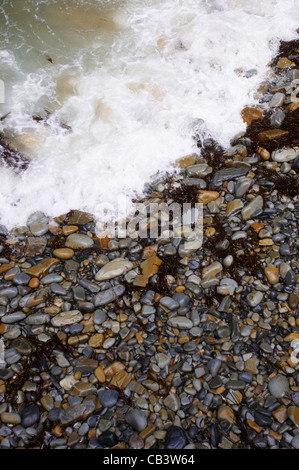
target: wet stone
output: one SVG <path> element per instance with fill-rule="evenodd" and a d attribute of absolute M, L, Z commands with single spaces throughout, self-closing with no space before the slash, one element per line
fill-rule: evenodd
<path fill-rule="evenodd" d="M 253 217 L 255 217 L 256 214 L 260 214 L 263 208 L 263 200 L 262 196 L 258 196 L 255 198 L 246 205 L 244 207 L 241 212 L 242 214 L 243 220 L 247 220 Z"/>
<path fill-rule="evenodd" d="M 40 284 L 46 285 L 47 284 L 55 283 L 59 283 L 63 281 L 64 279 L 63 277 L 56 273 L 51 273 L 44 277 L 40 280 Z"/>
<path fill-rule="evenodd" d="M 125 417 L 126 422 L 131 426 L 137 431 L 140 432 L 144 430 L 146 428 L 147 424 L 147 420 L 143 412 L 137 409 L 133 409 L 129 411 L 128 411 Z"/>
<path fill-rule="evenodd" d="M 282 398 L 285 394 L 289 392 L 289 383 L 286 377 L 280 374 L 278 374 L 270 380 L 268 384 L 269 392 L 276 398 Z"/>
<path fill-rule="evenodd" d="M 226 168 L 218 171 L 214 176 L 211 183 L 211 189 L 215 189 L 220 186 L 221 186 L 224 181 L 229 181 L 238 177 L 247 175 L 249 168 L 244 167 L 240 166 L 241 167 L 236 167 Z"/>
<path fill-rule="evenodd" d="M 26 407 L 21 411 L 21 423 L 24 428 L 26 428 L 32 426 L 38 422 L 40 418 L 40 411 L 38 406 L 34 405 L 30 405 Z"/>
<path fill-rule="evenodd" d="M 14 275 L 13 283 L 17 285 L 26 285 L 28 284 L 30 280 L 30 276 L 28 274 L 21 272 L 19 273 L 17 273 L 15 277 Z"/>
<path fill-rule="evenodd" d="M 282 105 L 285 100 L 286 96 L 282 93 L 278 92 L 274 94 L 269 104 L 270 107 L 278 107 Z"/>
<path fill-rule="evenodd" d="M 119 393 L 117 390 L 100 390 L 102 391 L 98 391 L 98 396 L 99 400 L 103 407 L 107 408 L 111 408 L 116 405 L 117 401 L 118 401 Z"/>
<path fill-rule="evenodd" d="M 283 122 L 285 117 L 285 113 L 282 111 L 276 111 L 271 117 L 270 123 L 271 127 L 277 128 L 281 127 L 281 126 Z"/>
<path fill-rule="evenodd" d="M 2 322 L 6 324 L 12 324 L 21 321 L 26 318 L 26 314 L 20 311 L 18 312 L 16 312 L 4 315 L 1 319 Z"/>
<path fill-rule="evenodd" d="M 51 322 L 53 326 L 58 327 L 64 326 L 66 325 L 70 325 L 74 323 L 80 322 L 83 318 L 83 317 L 82 313 L 78 310 L 74 310 L 70 311 L 62 312 L 61 313 L 52 318 Z"/>
<path fill-rule="evenodd" d="M 94 243 L 94 242 L 91 238 L 86 235 L 77 233 L 75 233 L 68 236 L 65 243 L 66 247 L 76 250 L 81 249 L 87 249 L 92 247 Z"/>
<path fill-rule="evenodd" d="M 94 300 L 95 307 L 103 305 L 106 305 L 112 302 L 123 295 L 125 292 L 125 288 L 124 286 L 120 284 L 116 286 L 101 292 L 95 295 Z"/>
<path fill-rule="evenodd" d="M 160 304 L 167 308 L 167 309 L 172 311 L 173 310 L 177 310 L 175 309 L 179 308 L 180 304 L 175 300 L 170 297 L 164 297 L 160 300 Z"/>
<path fill-rule="evenodd" d="M 165 441 L 165 448 L 168 449 L 183 449 L 188 443 L 188 442 L 185 431 L 180 427 L 171 425 L 168 429 L 167 429 Z"/>
<path fill-rule="evenodd" d="M 55 282 L 52 282 L 50 286 L 51 292 L 53 292 L 55 294 L 65 296 L 63 295 L 67 295 L 67 290 L 62 287 L 62 285 Z"/>
<path fill-rule="evenodd" d="M 218 359 L 213 359 L 209 361 L 208 366 L 210 372 L 213 378 L 214 377 L 218 374 L 218 373 L 220 369 L 222 364 L 220 360 Z"/>
<path fill-rule="evenodd" d="M 42 325 L 48 323 L 50 320 L 50 315 L 41 313 L 36 313 L 38 314 L 32 314 L 27 316 L 26 321 L 25 319 L 26 324 L 31 325 Z"/>
<path fill-rule="evenodd" d="M 123 275 L 133 268 L 133 263 L 125 259 L 121 258 L 118 258 L 111 261 L 101 268 L 99 272 L 95 275 L 95 278 L 98 282 L 111 279 L 115 277 L 117 277 Z"/>
<path fill-rule="evenodd" d="M 288 162 L 294 160 L 299 154 L 299 147 L 294 147 L 296 148 L 290 148 L 273 151 L 271 155 L 272 160 L 280 163 L 283 162 Z"/>
<path fill-rule="evenodd" d="M 176 394 L 170 394 L 169 396 L 164 399 L 164 404 L 166 407 L 167 408 L 175 412 L 179 410 L 181 405 L 180 399 L 178 395 Z"/>
<path fill-rule="evenodd" d="M 167 322 L 170 326 L 179 328 L 180 329 L 191 329 L 193 326 L 193 324 L 191 320 L 185 317 L 177 316 L 173 317 L 171 317 Z"/>
<path fill-rule="evenodd" d="M 18 362 L 21 358 L 21 356 L 15 348 L 5 349 L 5 360 L 7 364 L 14 364 Z"/>
<path fill-rule="evenodd" d="M 256 307 L 263 299 L 263 293 L 259 291 L 254 291 L 249 294 L 248 293 L 247 299 L 247 303 L 252 307 Z"/>

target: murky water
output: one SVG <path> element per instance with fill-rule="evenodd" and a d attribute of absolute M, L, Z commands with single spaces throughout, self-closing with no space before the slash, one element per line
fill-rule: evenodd
<path fill-rule="evenodd" d="M 38 209 L 53 217 L 74 208 L 90 211 L 100 218 L 103 204 L 115 204 L 120 194 L 126 195 L 129 204 L 132 196 L 141 192 L 144 185 L 157 170 L 166 170 L 176 158 L 194 151 L 193 133 L 210 133 L 225 146 L 231 137 L 245 127 L 239 112 L 248 103 L 252 103 L 255 89 L 268 73 L 267 64 L 275 53 L 280 39 L 294 39 L 297 26 L 298 0 L 139 0 L 44 0 L 3 0 L 0 9 L 0 76 L 5 88 L 5 102 L 0 105 L 0 115 L 11 113 L 1 123 L 1 132 L 32 161 L 25 173 L 16 175 L 10 168 L 0 168 L 0 221 L 10 227 L 26 223 L 28 215 Z"/>

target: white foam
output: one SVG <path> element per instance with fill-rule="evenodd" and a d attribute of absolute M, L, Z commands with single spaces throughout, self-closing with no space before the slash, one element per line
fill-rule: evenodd
<path fill-rule="evenodd" d="M 205 122 L 202 130 L 207 130 L 223 145 L 228 145 L 233 135 L 245 128 L 239 113 L 245 105 L 253 102 L 253 93 L 268 72 L 267 65 L 277 48 L 279 39 L 289 40 L 295 38 L 296 22 L 296 0 L 205 0 L 131 0 L 100 4 L 97 0 L 77 3 L 76 13 L 72 16 L 71 1 L 57 2 L 51 0 L 39 7 L 37 16 L 31 11 L 34 27 L 49 22 L 48 30 L 37 29 L 44 45 L 48 42 L 53 64 L 32 53 L 32 39 L 21 46 L 28 49 L 28 61 L 10 59 L 10 73 L 15 77 L 12 90 L 8 90 L 9 102 L 4 105 L 12 112 L 3 124 L 6 132 L 33 161 L 26 172 L 18 176 L 8 169 L 0 169 L 0 221 L 9 227 L 25 224 L 28 217 L 34 210 L 41 210 L 53 217 L 72 209 L 86 210 L 100 217 L 103 204 L 115 204 L 120 193 L 127 195 L 128 203 L 134 195 L 141 192 L 144 185 L 157 170 L 167 170 L 175 159 L 196 150 L 192 136 L 202 118 Z M 50 21 L 56 9 L 60 8 L 68 22 L 68 29 L 63 48 L 53 35 L 63 34 L 63 21 L 55 28 Z M 32 121 L 31 115 L 46 108 L 53 114 L 46 125 Z M 237 69 L 247 70 L 256 69 L 257 73 L 250 78 L 236 72 Z M 60 127 L 61 122 L 71 126 L 72 131 L 68 132 Z M 13 46 L 8 43 L 7 58 L 13 54 Z M 88 14 L 93 20 L 88 31 Z M 72 42 L 72 26 L 75 30 Z M 78 39 L 82 35 L 82 46 Z"/>

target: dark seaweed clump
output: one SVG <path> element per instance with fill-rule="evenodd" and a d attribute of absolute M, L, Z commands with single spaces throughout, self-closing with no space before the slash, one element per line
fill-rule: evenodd
<path fill-rule="evenodd" d="M 13 168 L 16 173 L 18 173 L 27 169 L 29 165 L 28 159 L 22 154 L 18 151 L 14 150 L 5 140 L 3 135 L 0 134 L 0 166 L 10 167 Z"/>

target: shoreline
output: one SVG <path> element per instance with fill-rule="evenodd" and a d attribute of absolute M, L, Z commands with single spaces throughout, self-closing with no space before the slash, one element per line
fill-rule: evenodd
<path fill-rule="evenodd" d="M 291 83 L 299 78 L 299 39 L 282 44 L 271 65 L 275 73 L 272 82 L 264 82 L 260 101 L 268 104 L 266 112 L 257 106 L 244 108 L 242 116 L 248 126 L 246 132 L 235 139 L 229 149 L 223 149 L 212 138 L 197 142 L 202 155 L 193 154 L 177 160 L 178 170 L 173 176 L 163 175 L 150 186 L 144 201 L 174 201 L 180 204 L 203 202 L 204 245 L 198 249 L 185 249 L 181 239 L 98 239 L 94 222 L 89 214 L 75 210 L 54 219 L 58 226 L 51 225 L 44 214 L 34 213 L 27 227 L 18 228 L 9 234 L 0 226 L 0 329 L 4 350 L 4 361 L 0 370 L 0 448 L 83 448 L 134 449 L 299 448 L 299 401 L 297 345 L 299 341 L 298 296 L 298 227 L 296 218 L 299 190 L 299 103 Z"/>

